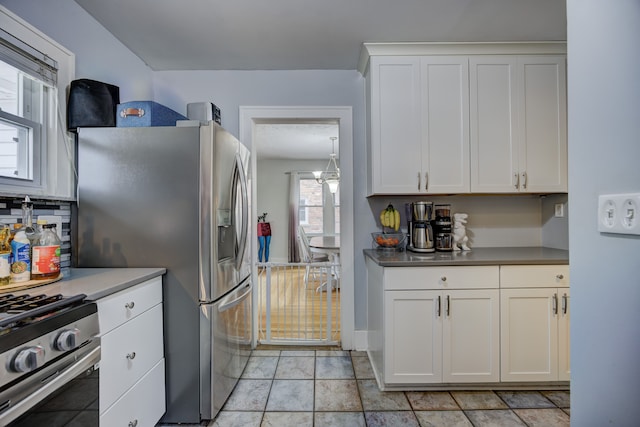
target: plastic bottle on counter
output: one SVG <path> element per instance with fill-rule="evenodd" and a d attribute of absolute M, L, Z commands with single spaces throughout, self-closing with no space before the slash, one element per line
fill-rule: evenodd
<path fill-rule="evenodd" d="M 2 224 L 0 227 L 0 286 L 10 284 L 11 274 L 11 267 L 10 263 L 11 253 L 11 249 L 9 245 L 10 229 L 8 225 Z"/>
<path fill-rule="evenodd" d="M 60 247 L 61 243 L 56 231 L 56 224 L 44 224 L 38 239 L 33 244 L 32 251 L 31 279 L 36 280 L 56 278 L 60 275 Z"/>
<path fill-rule="evenodd" d="M 27 195 L 21 205 L 22 211 L 22 224 L 14 224 L 15 232 L 14 237 L 11 242 L 11 282 L 25 282 L 30 280 L 31 270 L 31 248 L 32 244 L 30 237 L 34 233 L 33 222 L 33 204 Z"/>
<path fill-rule="evenodd" d="M 31 273 L 31 242 L 27 236 L 25 228 L 22 224 L 16 224 L 16 232 L 11 242 L 11 281 L 16 283 L 29 281 Z"/>

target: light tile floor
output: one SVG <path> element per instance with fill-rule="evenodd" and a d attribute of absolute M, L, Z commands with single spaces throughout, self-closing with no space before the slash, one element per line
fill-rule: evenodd
<path fill-rule="evenodd" d="M 410 426 L 414 427 L 511 426 L 547 427 L 570 426 L 569 391 L 479 391 L 381 392 L 378 388 L 366 353 L 328 350 L 255 350 L 251 357 L 241 379 L 218 416 L 210 423 L 209 427 L 265 427 L 270 426 L 321 427 L 328 426 L 347 427 Z"/>

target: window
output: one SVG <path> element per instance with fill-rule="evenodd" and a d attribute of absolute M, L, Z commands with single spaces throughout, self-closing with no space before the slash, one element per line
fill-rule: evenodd
<path fill-rule="evenodd" d="M 43 137 L 41 130 L 44 123 L 46 127 L 47 107 L 50 90 L 44 83 L 31 77 L 5 62 L 0 62 L 0 176 L 20 180 L 25 183 L 40 184 L 40 162 Z"/>
<path fill-rule="evenodd" d="M 330 193 L 326 185 L 318 184 L 316 180 L 311 178 L 300 178 L 299 183 L 299 225 L 303 226 L 304 230 L 310 235 L 319 234 L 335 234 L 339 233 L 339 190 L 334 195 Z"/>
<path fill-rule="evenodd" d="M 301 197 L 300 200 L 299 205 L 299 209 L 298 220 L 300 225 L 304 225 L 308 224 L 308 204 L 306 198 Z"/>
<path fill-rule="evenodd" d="M 75 198 L 75 154 L 70 136 L 66 131 L 66 94 L 65 89 L 74 78 L 75 58 L 71 52 L 4 7 L 0 5 L 0 193 L 7 195 L 46 197 L 63 200 Z"/>

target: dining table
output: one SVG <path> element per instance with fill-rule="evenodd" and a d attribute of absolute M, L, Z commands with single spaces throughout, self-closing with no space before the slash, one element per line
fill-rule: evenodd
<path fill-rule="evenodd" d="M 340 277 L 339 271 L 340 267 L 340 235 L 317 235 L 319 236 L 314 236 L 309 239 L 309 244 L 311 251 L 327 254 L 329 256 L 329 260 L 331 264 L 331 289 L 338 289 Z M 328 282 L 324 282 L 315 290 L 319 292 L 327 290 L 328 286 Z"/>

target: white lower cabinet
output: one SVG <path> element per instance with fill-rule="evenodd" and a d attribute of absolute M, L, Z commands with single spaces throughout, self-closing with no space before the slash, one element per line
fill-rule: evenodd
<path fill-rule="evenodd" d="M 385 291 L 385 382 L 391 384 L 483 382 L 494 382 L 499 380 L 499 327 L 498 290 L 480 290 L 418 291 Z"/>
<path fill-rule="evenodd" d="M 101 426 L 129 425 L 138 427 L 155 426 L 165 411 L 165 380 L 163 340 L 162 278 L 158 277 L 97 301 L 100 324 L 100 333 L 101 347 L 99 409 Z"/>
<path fill-rule="evenodd" d="M 165 398 L 164 369 L 165 371 L 164 359 L 162 359 L 148 372 L 130 389 L 123 395 L 108 409 L 100 415 L 100 426 L 155 426 L 165 411 L 164 406 L 150 405 L 146 402 L 164 402 Z"/>
<path fill-rule="evenodd" d="M 457 383 L 493 382 L 499 381 L 499 308 L 498 267 L 488 267 L 412 268 L 384 268 L 383 337 L 383 382 L 391 385 L 404 384 Z"/>
<path fill-rule="evenodd" d="M 501 268 L 501 381 L 509 382 L 550 381 L 567 381 L 571 378 L 569 360 L 570 354 L 570 294 L 568 284 L 568 266 L 509 266 Z"/>
<path fill-rule="evenodd" d="M 570 334 L 569 272 L 568 265 L 416 267 L 382 267 L 367 258 L 368 302 L 368 353 L 380 387 L 418 386 L 422 385 L 515 382 L 525 383 L 569 381 Z"/>

